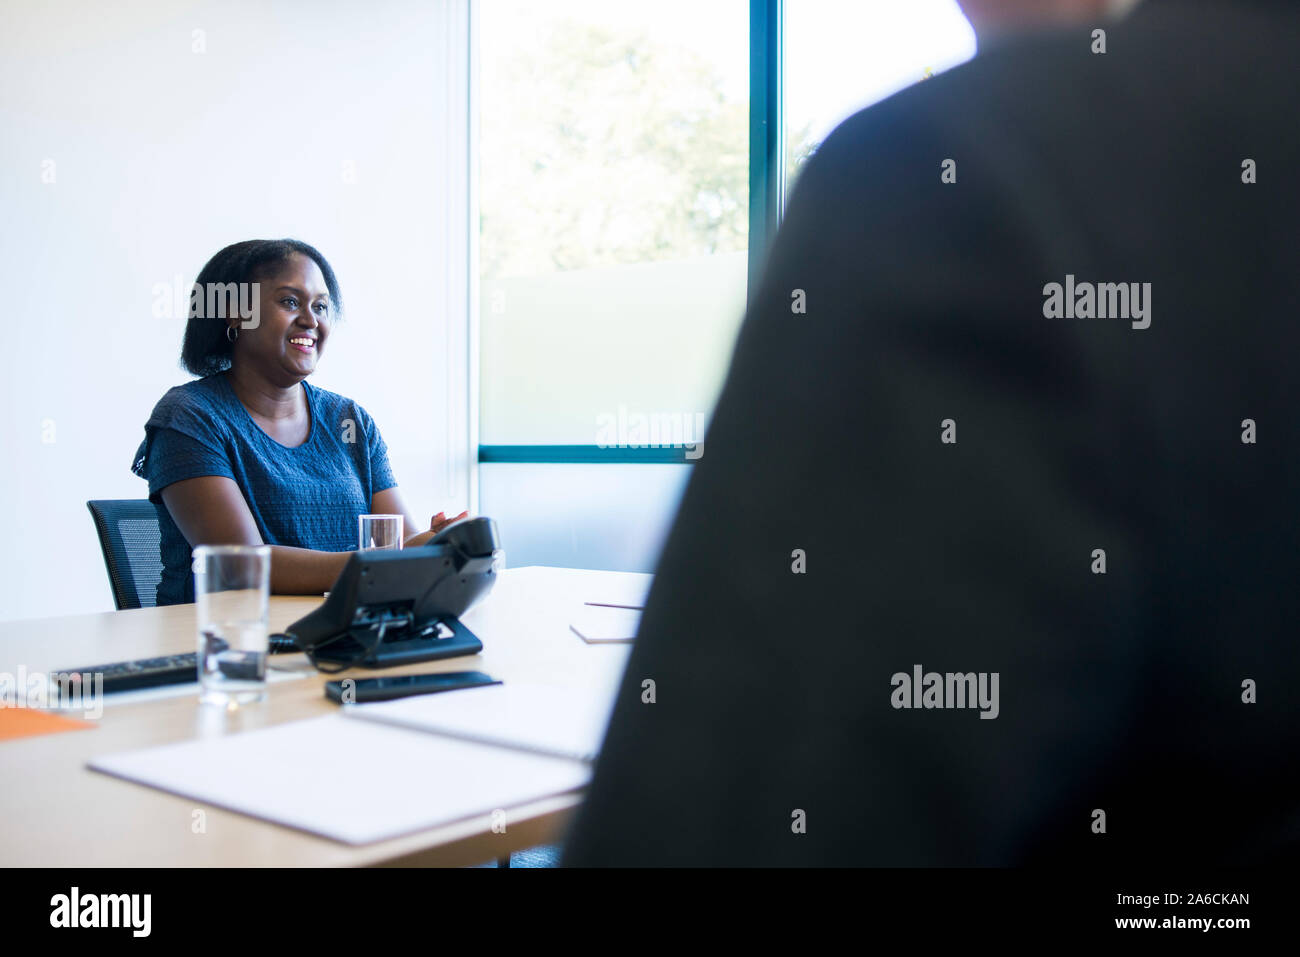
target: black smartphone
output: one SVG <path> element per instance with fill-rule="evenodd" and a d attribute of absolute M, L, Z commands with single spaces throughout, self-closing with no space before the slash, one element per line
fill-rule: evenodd
<path fill-rule="evenodd" d="M 326 697 L 338 703 L 362 703 L 389 700 L 410 696 L 427 694 L 502 683 L 481 671 L 460 671 L 361 679 L 348 679 L 328 682 L 325 686 Z"/>

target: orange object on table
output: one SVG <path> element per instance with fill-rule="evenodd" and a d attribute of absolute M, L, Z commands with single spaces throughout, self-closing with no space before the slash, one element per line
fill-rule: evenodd
<path fill-rule="evenodd" d="M 65 731 L 80 730 L 93 727 L 93 723 L 23 707 L 0 707 L 0 741 Z"/>

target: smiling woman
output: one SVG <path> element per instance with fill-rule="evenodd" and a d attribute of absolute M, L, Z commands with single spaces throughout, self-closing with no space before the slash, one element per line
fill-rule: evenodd
<path fill-rule="evenodd" d="M 404 515 L 406 546 L 422 544 L 449 521 L 440 513 L 432 518 L 429 531 L 419 532 L 400 497 L 381 433 L 364 408 L 351 399 L 310 385 L 306 380 L 316 368 L 342 307 L 337 278 L 322 253 L 297 240 L 253 240 L 225 247 L 203 267 L 196 282 L 182 348 L 182 365 L 200 379 L 169 390 L 153 409 L 131 470 L 149 482 L 149 496 L 158 511 L 164 568 L 157 595 L 158 605 L 192 602 L 191 549 L 200 544 L 271 544 L 271 588 L 278 594 L 317 594 L 331 586 L 356 543 L 357 516 L 369 512 Z"/>

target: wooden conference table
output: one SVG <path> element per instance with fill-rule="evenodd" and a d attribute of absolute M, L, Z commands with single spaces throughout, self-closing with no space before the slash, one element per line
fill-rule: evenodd
<path fill-rule="evenodd" d="M 324 697 L 323 683 L 339 678 L 439 671 L 482 670 L 499 679 L 535 682 L 570 688 L 577 694 L 606 694 L 626 662 L 628 645 L 587 645 L 568 629 L 583 601 L 633 601 L 647 589 L 650 575 L 538 567 L 503 570 L 494 591 L 463 618 L 484 643 L 483 654 L 378 671 L 354 669 L 332 677 L 314 672 L 303 656 L 272 656 L 272 665 L 307 670 L 309 676 L 270 683 L 266 701 L 231 711 L 197 702 L 197 694 L 115 702 L 110 695 L 92 728 L 0 741 L 0 866 L 455 866 L 488 862 L 513 851 L 557 840 L 582 793 L 546 797 L 511 809 L 506 833 L 493 833 L 488 814 L 366 846 L 353 846 L 213 807 L 86 769 L 91 757 L 208 736 L 235 733 L 335 712 L 338 707 Z M 43 672 L 191 651 L 195 648 L 194 606 L 179 606 L 0 623 L 0 673 Z M 318 597 L 272 597 L 270 627 L 278 632 L 321 602 Z M 205 811 L 201 834 L 194 826 L 196 808 Z"/>

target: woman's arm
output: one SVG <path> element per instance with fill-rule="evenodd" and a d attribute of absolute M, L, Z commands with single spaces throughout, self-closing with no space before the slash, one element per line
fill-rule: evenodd
<path fill-rule="evenodd" d="M 197 544 L 220 545 L 260 545 L 264 543 L 242 493 L 232 479 L 222 476 L 203 476 L 176 482 L 163 489 L 161 495 L 170 515 L 192 547 Z M 272 545 L 271 550 L 270 590 L 275 594 L 320 594 L 332 586 L 352 552 L 326 552 L 287 546 Z"/>
<path fill-rule="evenodd" d="M 404 525 L 403 539 L 408 539 L 420 533 L 422 529 L 417 526 L 406 506 L 397 487 L 395 486 L 373 494 L 371 501 L 371 512 L 375 514 L 396 515 L 403 515 Z"/>

